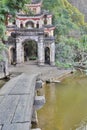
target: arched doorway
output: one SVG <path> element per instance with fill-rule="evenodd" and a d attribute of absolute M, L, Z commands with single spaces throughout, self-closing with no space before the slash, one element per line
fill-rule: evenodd
<path fill-rule="evenodd" d="M 50 64 L 50 49 L 51 48 L 47 47 L 45 49 L 45 62 L 46 64 Z"/>
<path fill-rule="evenodd" d="M 37 60 L 37 56 L 38 58 L 37 53 L 37 43 L 36 42 L 32 40 L 27 40 L 29 41 L 25 41 L 23 44 L 24 50 L 24 61 L 35 60 Z"/>
<path fill-rule="evenodd" d="M 44 35 L 45 37 L 49 37 L 49 33 L 45 33 Z"/>
<path fill-rule="evenodd" d="M 29 29 L 34 28 L 34 23 L 32 21 L 29 21 L 26 23 L 26 27 Z"/>
<path fill-rule="evenodd" d="M 15 47 L 11 47 L 9 50 L 11 51 L 9 51 L 10 59 L 10 63 L 13 64 L 11 65 L 16 64 L 16 51 Z"/>
<path fill-rule="evenodd" d="M 47 20 L 47 15 L 45 15 L 44 18 L 44 23 L 46 26 L 48 21 Z"/>

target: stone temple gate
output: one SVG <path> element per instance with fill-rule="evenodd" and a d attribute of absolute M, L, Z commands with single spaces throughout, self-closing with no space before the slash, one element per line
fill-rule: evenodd
<path fill-rule="evenodd" d="M 39 65 L 49 64 L 51 65 L 55 65 L 55 44 L 54 31 L 55 27 L 52 24 L 52 14 L 45 10 L 45 11 L 41 9 L 42 4 L 42 0 L 38 1 L 33 0 L 31 3 L 32 4 L 26 4 L 25 6 L 35 14 L 32 15 L 26 14 L 23 12 L 19 12 L 17 15 L 14 23 L 10 23 L 9 21 L 7 28 L 7 33 L 9 36 L 8 44 L 10 49 L 9 50 L 9 55 L 10 59 L 9 60 L 10 63 L 14 62 L 19 63 L 23 63 L 25 60 L 25 52 L 24 43 L 26 43 L 26 41 L 35 41 L 35 42 L 37 45 L 37 61 Z M 9 16 L 9 19 L 11 19 L 11 16 Z"/>
<path fill-rule="evenodd" d="M 33 29 L 29 30 L 31 29 L 28 30 L 22 29 L 21 30 L 17 30 L 15 31 L 16 33 L 16 51 L 17 63 L 20 63 L 24 62 L 24 48 L 23 43 L 26 41 L 30 40 L 34 40 L 36 42 L 37 46 L 37 60 L 39 65 L 45 65 L 43 64 L 47 63 L 51 65 L 54 65 L 55 63 L 55 46 L 54 39 L 44 38 L 44 34 L 43 30 L 39 29 L 31 30 Z M 50 49 L 46 51 L 46 48 L 48 48 Z M 46 54 L 47 52 L 48 54 L 48 55 Z M 48 61 L 47 59 L 48 57 Z"/>

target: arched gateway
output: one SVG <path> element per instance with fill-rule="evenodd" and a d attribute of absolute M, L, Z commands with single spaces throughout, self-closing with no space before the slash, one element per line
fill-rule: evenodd
<path fill-rule="evenodd" d="M 37 42 L 33 40 L 25 40 L 22 44 L 24 52 L 24 61 L 35 60 L 37 60 L 38 56 L 37 52 L 38 50 L 37 46 Z"/>
<path fill-rule="evenodd" d="M 40 29 L 33 29 L 35 30 L 31 29 L 26 29 L 28 30 L 24 29 L 17 29 L 16 31 L 15 29 L 16 41 L 16 62 L 19 63 L 24 63 L 22 62 L 27 61 L 26 57 L 27 59 L 28 54 L 25 54 L 25 53 L 29 53 L 29 49 L 28 52 L 27 51 L 28 48 L 26 46 L 27 42 L 32 41 L 34 41 L 37 45 L 37 53 L 36 51 L 37 55 L 37 61 L 39 65 L 43 65 L 48 62 L 46 62 L 46 57 L 45 59 L 47 51 L 45 50 L 47 46 L 48 47 L 49 45 L 50 55 L 50 59 L 48 64 L 53 65 L 55 64 L 55 46 L 54 39 L 48 39 L 44 37 L 44 33 L 42 28 L 42 30 Z"/>
<path fill-rule="evenodd" d="M 26 14 L 26 12 L 22 11 L 24 12 L 20 11 L 21 12 L 17 13 L 15 20 L 15 26 L 10 23 L 11 20 L 8 21 L 8 24 L 7 33 L 10 37 L 10 34 L 12 39 L 10 42 L 8 41 L 9 46 L 13 44 L 16 50 L 16 61 L 17 63 L 21 63 L 29 59 L 29 52 L 30 54 L 29 44 L 26 43 L 26 41 L 35 41 L 35 42 L 37 46 L 37 51 L 36 49 L 37 55 L 37 60 L 39 65 L 44 65 L 46 62 L 46 64 L 55 65 L 55 42 L 54 33 L 55 27 L 52 23 L 52 14 L 48 11 L 44 10 L 43 12 L 41 8 L 42 6 L 42 0 L 37 1 L 35 0 L 31 0 L 31 3 L 25 5 L 25 7 L 33 12 L 33 13 Z M 11 18 L 10 16 L 9 19 Z"/>

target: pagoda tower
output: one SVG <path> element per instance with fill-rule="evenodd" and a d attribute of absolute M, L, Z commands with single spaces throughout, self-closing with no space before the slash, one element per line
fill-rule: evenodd
<path fill-rule="evenodd" d="M 55 27 L 56 26 L 52 25 L 52 15 L 49 11 L 43 10 L 42 9 L 42 0 L 32 0 L 31 3 L 27 4 L 25 4 L 25 9 L 27 10 L 21 10 L 21 11 L 17 13 L 16 18 L 14 23 L 8 23 L 7 30 L 8 30 L 7 32 L 9 36 L 8 45 L 9 43 L 9 49 L 10 63 L 15 61 L 18 63 L 20 63 L 25 62 L 25 58 L 27 60 L 29 57 L 28 53 L 30 52 L 28 44 L 26 45 L 24 44 L 27 42 L 35 41 L 37 47 L 36 52 L 37 50 L 37 61 L 39 65 L 49 64 L 50 65 L 55 65 L 55 42 L 54 33 Z M 28 46 L 28 48 L 26 47 L 25 46 Z M 34 48 L 30 49 L 33 50 L 33 49 Z M 11 40 L 12 39 L 14 40 Z"/>

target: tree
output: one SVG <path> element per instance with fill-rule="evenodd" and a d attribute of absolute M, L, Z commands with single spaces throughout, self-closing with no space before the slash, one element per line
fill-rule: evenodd
<path fill-rule="evenodd" d="M 56 29 L 55 34 L 58 40 L 60 36 L 62 35 L 66 35 L 70 32 L 69 31 L 73 29 L 76 30 L 85 24 L 84 21 L 84 15 L 81 13 L 80 12 L 78 9 L 73 6 L 66 0 L 51 0 L 47 1 L 49 0 L 44 0 L 43 3 L 43 7 L 46 8 L 46 9 L 51 11 L 53 15 L 53 20 L 54 24 L 56 27 Z"/>
<path fill-rule="evenodd" d="M 4 50 L 5 51 L 6 50 L 6 46 L 1 42 L 0 43 L 0 61 L 3 61 L 3 56 L 2 51 Z"/>
<path fill-rule="evenodd" d="M 3 42 L 6 38 L 6 26 L 8 22 L 8 16 L 11 15 L 15 18 L 15 16 L 17 12 L 18 11 L 23 8 L 24 4 L 28 2 L 28 0 L 21 0 L 23 1 L 17 0 L 0 0 L 0 59 L 2 59 L 2 53 L 1 55 L 3 49 L 4 51 L 5 47 L 2 43 L 3 43 Z"/>

